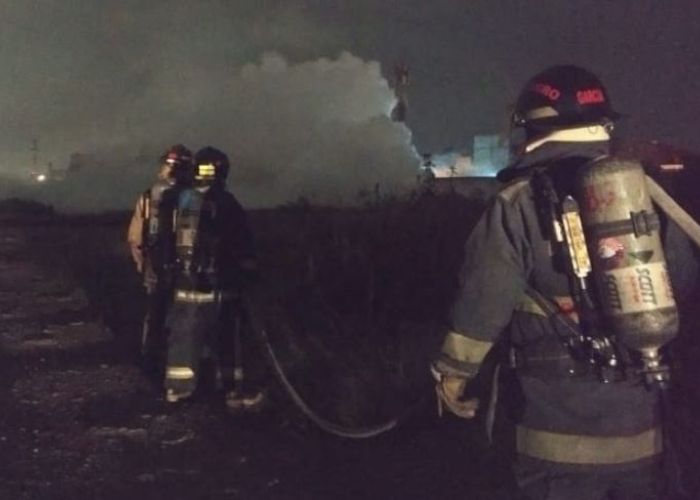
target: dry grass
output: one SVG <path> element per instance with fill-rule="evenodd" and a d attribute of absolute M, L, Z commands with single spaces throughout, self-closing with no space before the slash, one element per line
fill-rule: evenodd
<path fill-rule="evenodd" d="M 481 203 L 453 195 L 382 203 L 360 209 L 328 209 L 298 205 L 254 214 L 253 221 L 260 247 L 261 263 L 265 278 L 261 294 L 269 294 L 261 302 L 275 308 L 274 312 L 265 312 L 272 338 L 301 390 L 327 414 L 346 423 L 372 422 L 394 415 L 426 391 L 428 361 L 440 342 L 440 329 L 455 290 L 464 241 L 483 208 Z"/>
<path fill-rule="evenodd" d="M 255 294 L 277 350 L 303 395 L 329 417 L 349 424 L 374 421 L 393 415 L 423 392 L 427 379 L 427 363 L 439 340 L 439 327 L 450 304 L 465 238 L 481 212 L 482 204 L 457 195 L 421 197 L 405 201 L 389 200 L 354 209 L 335 209 L 298 204 L 251 213 L 251 222 L 258 241 L 262 278 Z M 124 240 L 128 213 L 76 217 L 52 216 L 27 229 L 36 259 L 60 274 L 65 281 L 85 288 L 94 317 L 111 327 L 125 353 L 135 356 L 143 304 L 139 280 L 131 265 Z"/>

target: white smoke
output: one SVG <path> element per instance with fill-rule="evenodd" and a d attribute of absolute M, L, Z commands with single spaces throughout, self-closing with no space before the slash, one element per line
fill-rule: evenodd
<path fill-rule="evenodd" d="M 85 143 L 98 142 L 90 151 L 96 162 L 61 182 L 43 186 L 33 194 L 63 210 L 99 210 L 128 208 L 141 190 L 145 189 L 155 176 L 158 154 L 170 144 L 181 142 L 194 150 L 209 145 L 222 149 L 231 159 L 230 187 L 244 205 L 251 207 L 271 206 L 304 198 L 316 203 L 339 205 L 356 203 L 360 191 L 402 192 L 413 185 L 419 161 L 411 143 L 410 131 L 402 124 L 391 121 L 389 114 L 395 102 L 394 94 L 383 77 L 378 63 L 364 61 L 346 52 L 333 59 L 324 58 L 292 64 L 278 53 L 265 53 L 259 61 L 234 68 L 207 69 L 188 65 L 176 73 L 158 72 L 140 98 L 121 108 L 112 110 L 115 124 L 124 124 L 120 133 L 109 133 L 100 145 L 98 136 Z"/>
<path fill-rule="evenodd" d="M 410 133 L 406 127 L 390 120 L 389 113 L 395 102 L 393 93 L 382 76 L 378 63 L 362 61 L 346 52 L 334 60 L 323 59 L 292 65 L 276 54 L 266 54 L 259 64 L 245 65 L 232 81 L 231 92 L 233 96 L 230 115 L 239 124 L 227 132 L 228 137 L 222 137 L 222 144 L 231 144 L 231 154 L 238 168 L 233 175 L 233 180 L 249 203 L 276 203 L 301 196 L 327 204 L 353 203 L 358 191 L 372 189 L 378 184 L 382 190 L 393 191 L 407 187 L 415 178 L 418 160 L 412 147 Z"/>

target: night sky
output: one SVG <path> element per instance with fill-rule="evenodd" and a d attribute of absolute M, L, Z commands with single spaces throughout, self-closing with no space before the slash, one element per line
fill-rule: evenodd
<path fill-rule="evenodd" d="M 571 63 L 584 66 L 597 73 L 608 87 L 615 106 L 629 117 L 620 130 L 633 136 L 666 140 L 689 147 L 698 147 L 696 127 L 700 106 L 700 4 L 692 0 L 651 1 L 647 0 L 541 0 L 433 1 L 407 0 L 379 2 L 365 1 L 343 3 L 355 6 L 327 10 L 324 16 L 338 26 L 340 39 L 350 38 L 353 52 L 365 58 L 377 59 L 388 67 L 392 60 L 405 59 L 410 65 L 412 76 L 410 125 L 419 149 L 435 150 L 457 145 L 475 133 L 500 131 L 506 128 L 508 111 L 523 83 L 531 76 L 548 66 L 559 63 Z"/>
<path fill-rule="evenodd" d="M 574 0 L 459 0 L 333 1 L 329 0 L 235 1 L 0 0 L 0 153 L 0 171 L 23 176 L 29 167 L 31 138 L 39 138 L 41 161 L 63 165 L 72 151 L 88 151 L 108 157 L 106 166 L 128 153 L 158 151 L 172 142 L 185 142 L 195 148 L 212 142 L 228 151 L 238 168 L 236 176 L 245 198 L 275 201 L 304 192 L 318 193 L 333 185 L 357 186 L 352 180 L 382 169 L 387 183 L 415 163 L 416 153 L 468 147 L 474 134 L 505 132 L 510 106 L 525 80 L 548 65 L 571 62 L 595 71 L 607 86 L 615 108 L 628 116 L 617 128 L 624 136 L 660 140 L 700 151 L 695 137 L 700 109 L 700 62 L 699 58 L 700 6 L 695 0 Z M 410 70 L 408 129 L 384 121 L 393 99 L 385 78 L 391 79 L 394 63 L 405 62 Z M 331 174 L 331 164 L 341 173 Z M 353 179 L 343 175 L 353 169 Z"/>

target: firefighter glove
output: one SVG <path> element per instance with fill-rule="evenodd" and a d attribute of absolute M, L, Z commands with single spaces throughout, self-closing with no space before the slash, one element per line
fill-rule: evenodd
<path fill-rule="evenodd" d="M 474 417 L 479 406 L 478 398 L 464 399 L 464 391 L 468 381 L 467 378 L 454 375 L 442 375 L 436 383 L 436 391 L 438 406 L 438 413 L 440 417 L 445 409 L 462 418 L 469 419 Z"/>

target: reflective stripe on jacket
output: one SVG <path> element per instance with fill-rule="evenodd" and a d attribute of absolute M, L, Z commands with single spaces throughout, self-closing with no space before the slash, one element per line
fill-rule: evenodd
<path fill-rule="evenodd" d="M 662 432 L 660 428 L 656 427 L 631 436 L 592 436 L 556 433 L 528 428 L 519 424 L 517 428 L 516 446 L 518 453 L 537 459 L 553 462 L 563 462 L 579 465 L 615 465 L 652 458 L 662 452 Z"/>

